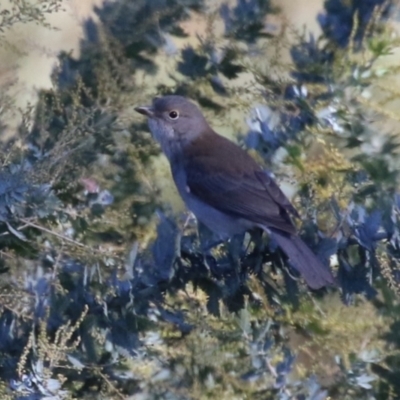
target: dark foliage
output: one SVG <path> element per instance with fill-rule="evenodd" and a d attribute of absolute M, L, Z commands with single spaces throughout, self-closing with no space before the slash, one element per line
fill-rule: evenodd
<path fill-rule="evenodd" d="M 249 43 L 255 43 L 258 38 L 265 36 L 269 36 L 265 32 L 265 17 L 271 10 L 271 4 L 270 0 L 238 0 L 235 6 L 231 7 L 227 4 L 223 4 L 220 9 L 220 15 L 224 21 L 225 27 L 225 35 L 232 38 L 245 41 Z"/>
<path fill-rule="evenodd" d="M 191 11 L 206 12 L 201 0 L 107 2 L 96 10 L 101 23 L 87 22 L 79 60 L 61 53 L 60 66 L 54 73 L 54 90 L 41 92 L 32 125 L 22 123 L 19 134 L 24 146 L 3 157 L 0 173 L 0 249 L 4 299 L 0 316 L 0 376 L 17 399 L 124 398 L 131 396 L 177 399 L 235 396 L 269 399 L 388 398 L 388 393 L 400 393 L 394 372 L 399 364 L 397 353 L 381 356 L 363 349 L 343 360 L 340 345 L 330 352 L 320 344 L 331 341 L 330 310 L 319 310 L 324 299 L 339 293 L 346 310 L 361 304 L 393 319 L 383 339 L 397 351 L 400 244 L 398 169 L 394 167 L 396 144 L 391 136 L 372 154 L 359 151 L 348 156 L 351 167 L 331 158 L 326 149 L 315 164 L 304 162 L 311 132 L 323 126 L 341 149 L 358 149 L 369 138 L 361 104 L 345 104 L 345 87 L 365 87 L 370 83 L 354 70 L 367 71 L 385 50 L 381 46 L 366 66 L 344 61 L 350 72 L 335 66 L 335 53 L 354 46 L 349 42 L 355 17 L 360 21 L 352 37 L 357 51 L 380 30 L 368 29 L 374 7 L 383 1 L 351 2 L 325 1 L 325 14 L 320 18 L 325 44 L 311 37 L 301 39 L 290 49 L 293 62 L 292 81 L 272 81 L 268 75 L 255 71 L 257 81 L 262 83 L 261 104 L 253 104 L 244 143 L 270 166 L 283 150 L 288 164 L 299 174 L 299 206 L 304 216 L 299 235 L 327 265 L 332 258 L 339 287 L 310 293 L 276 245 L 258 232 L 217 245 L 211 232 L 189 223 L 184 230 L 163 207 L 158 194 L 146 178 L 152 156 L 158 153 L 143 124 L 119 117 L 146 94 L 134 77 L 138 69 L 156 75 L 156 55 L 168 47 L 168 35 L 185 36 L 179 22 L 188 18 Z M 226 28 L 223 48 L 212 36 L 201 39 L 198 47 L 183 47 L 175 69 L 185 78 L 171 87 L 159 87 L 161 93 L 188 94 L 209 111 L 224 114 L 225 105 L 235 94 L 229 82 L 250 71 L 242 59 L 254 54 L 259 40 L 268 37 L 264 29 L 266 15 L 272 11 L 270 1 L 239 0 L 234 7 L 224 3 L 219 10 Z M 318 351 L 335 366 L 330 382 L 323 384 L 314 366 L 296 378 L 296 356 L 303 348 L 293 349 L 289 336 L 297 334 L 312 342 L 308 352 Z M 159 219 L 154 240 L 148 241 L 152 215 Z M 376 24 L 389 15 L 390 4 L 386 2 Z M 326 216 L 328 228 L 322 233 L 318 222 Z M 332 184 L 329 196 L 317 197 Z M 308 90 L 318 83 L 317 91 Z"/>
<path fill-rule="evenodd" d="M 379 10 L 383 18 L 388 17 L 390 10 L 394 5 L 392 1 L 380 0 L 369 0 L 363 1 L 353 0 L 349 1 L 337 0 L 325 0 L 324 6 L 326 11 L 318 16 L 318 20 L 325 35 L 333 43 L 341 47 L 345 47 L 349 45 L 350 37 L 354 42 L 355 48 L 360 48 L 366 36 L 369 37 L 371 34 L 370 26 L 372 19 L 373 13 Z"/>

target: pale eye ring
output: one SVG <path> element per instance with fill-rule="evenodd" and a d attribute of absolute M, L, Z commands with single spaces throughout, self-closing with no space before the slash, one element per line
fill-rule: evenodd
<path fill-rule="evenodd" d="M 179 112 L 175 110 L 173 110 L 169 112 L 168 115 L 170 119 L 175 120 L 179 118 Z"/>

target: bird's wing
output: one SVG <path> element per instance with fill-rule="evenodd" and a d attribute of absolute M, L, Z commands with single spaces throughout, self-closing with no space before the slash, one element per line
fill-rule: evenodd
<path fill-rule="evenodd" d="M 297 212 L 272 178 L 256 164 L 254 160 L 243 150 L 229 141 L 224 141 L 218 150 L 207 151 L 189 155 L 185 160 L 187 177 L 187 186 L 191 193 L 206 203 L 227 214 L 243 218 L 264 226 L 277 229 L 291 234 L 295 233 L 295 228 L 290 219 L 289 214 L 297 215 Z"/>

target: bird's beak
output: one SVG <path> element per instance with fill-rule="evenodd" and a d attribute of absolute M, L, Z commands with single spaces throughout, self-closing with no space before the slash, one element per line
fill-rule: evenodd
<path fill-rule="evenodd" d="M 150 118 L 154 116 L 154 110 L 152 106 L 139 106 L 134 108 L 135 111 Z"/>

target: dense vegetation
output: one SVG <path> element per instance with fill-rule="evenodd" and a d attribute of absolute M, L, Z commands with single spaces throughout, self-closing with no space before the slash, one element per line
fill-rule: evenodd
<path fill-rule="evenodd" d="M 399 399 L 400 327 L 400 205 L 397 118 L 371 96 L 384 78 L 397 72 L 378 63 L 398 45 L 390 25 L 396 8 L 389 0 L 326 0 L 324 12 L 317 17 L 324 33 L 319 38 L 287 28 L 275 32 L 266 22 L 269 16 L 280 12 L 267 0 L 237 0 L 236 5 L 211 5 L 199 0 L 122 0 L 106 3 L 96 11 L 100 22 L 86 21 L 79 60 L 60 53 L 58 69 L 53 72 L 54 89 L 41 92 L 37 104 L 23 111 L 22 123 L 12 140 L 2 144 L 0 179 L 0 398 L 5 399 L 310 399 Z M 148 103 L 154 94 L 183 93 L 199 103 L 216 130 L 226 125 L 258 161 L 274 172 L 279 182 L 295 190 L 293 201 L 303 218 L 298 227 L 303 238 L 325 262 L 330 262 L 339 286 L 311 293 L 272 242 L 262 254 L 252 242 L 223 244 L 206 255 L 202 250 L 210 237 L 164 203 L 154 177 L 160 150 L 151 139 L 145 121 L 133 114 L 133 106 Z M 57 10 L 61 2 L 51 0 L 36 7 L 19 0 L 12 12 L 0 11 L 0 33 L 17 23 L 35 22 L 46 25 L 45 13 Z M 173 40 L 187 35 L 181 24 L 196 12 L 207 23 L 207 33 L 196 46 L 176 47 Z M 14 105 L 4 89 L 0 99 L 0 133 L 6 129 L 6 111 Z M 290 49 L 291 63 L 281 57 L 282 49 Z M 233 113 L 247 121 L 247 129 L 241 128 Z M 223 20 L 224 30 L 218 35 L 217 22 Z M 390 130 L 381 128 L 390 119 Z"/>

